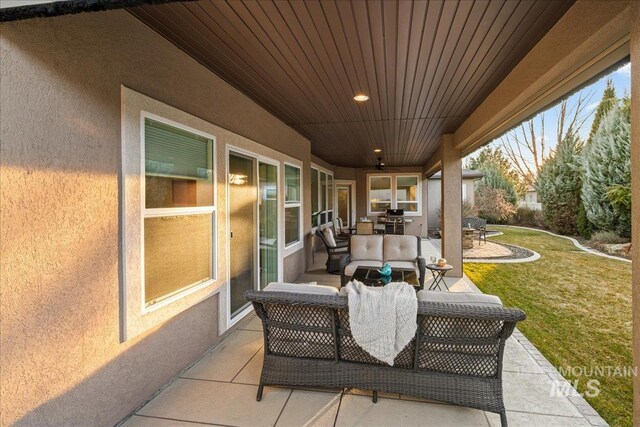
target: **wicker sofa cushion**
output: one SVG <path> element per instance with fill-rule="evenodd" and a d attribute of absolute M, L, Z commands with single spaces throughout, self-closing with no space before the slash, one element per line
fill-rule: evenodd
<path fill-rule="evenodd" d="M 502 307 L 502 302 L 498 296 L 471 292 L 446 292 L 422 290 L 417 293 L 417 297 L 419 301 L 436 302 L 469 305 L 496 306 Z"/>
<path fill-rule="evenodd" d="M 344 274 L 350 277 L 354 274 L 355 270 L 359 267 L 370 267 L 380 269 L 383 264 L 379 261 L 363 260 L 361 261 L 354 261 L 350 263 L 345 267 Z"/>
<path fill-rule="evenodd" d="M 415 270 L 417 275 L 419 276 L 419 269 L 417 263 L 414 261 L 388 261 L 388 263 L 391 267 L 393 269 L 413 269 Z"/>
<path fill-rule="evenodd" d="M 330 286 L 325 286 L 314 284 L 298 284 L 278 282 L 272 282 L 264 288 L 265 292 L 269 291 L 280 292 L 286 292 L 321 295 L 334 295 L 338 294 L 338 289 Z"/>
<path fill-rule="evenodd" d="M 383 262 L 383 236 L 379 235 L 355 235 L 350 237 L 350 257 L 351 261 L 376 261 Z"/>
<path fill-rule="evenodd" d="M 418 256 L 417 237 L 412 235 L 384 235 L 384 262 L 395 261 L 415 261 Z"/>

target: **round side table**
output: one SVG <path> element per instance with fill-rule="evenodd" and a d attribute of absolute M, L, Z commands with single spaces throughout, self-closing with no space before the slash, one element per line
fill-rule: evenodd
<path fill-rule="evenodd" d="M 442 284 L 445 288 L 449 292 L 449 289 L 446 283 L 445 278 L 446 273 L 453 269 L 453 266 L 448 264 L 441 267 L 436 264 L 427 264 L 426 267 L 431 273 L 433 277 L 434 281 L 430 284 L 429 290 L 442 290 L 440 286 Z"/>

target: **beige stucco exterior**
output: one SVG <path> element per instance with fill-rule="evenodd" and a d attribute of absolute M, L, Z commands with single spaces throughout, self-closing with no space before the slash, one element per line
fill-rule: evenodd
<path fill-rule="evenodd" d="M 0 200 L 2 207 L 0 241 L 2 246 L 0 311 L 1 345 L 0 366 L 1 424 L 114 425 L 213 345 L 219 337 L 219 293 L 215 293 L 165 323 L 123 343 L 120 338 L 119 269 L 119 183 L 121 136 L 121 84 L 217 126 L 218 184 L 225 183 L 224 150 L 226 143 L 254 149 L 279 160 L 291 157 L 300 160 L 307 171 L 311 158 L 309 142 L 126 12 L 116 11 L 2 24 L 1 43 L 1 141 Z M 227 257 L 224 222 L 224 185 L 218 191 L 218 257 Z M 302 249 L 284 260 L 284 278 L 291 281 L 306 269 Z M 308 174 L 303 174 L 305 194 L 309 192 Z M 219 278 L 224 278 L 224 263 L 219 262 Z M 305 215 L 305 229 L 310 229 L 309 215 Z M 304 212 L 309 210 L 309 199 L 304 199 Z"/>
<path fill-rule="evenodd" d="M 279 152 L 300 160 L 304 167 L 304 195 L 310 194 L 309 168 L 312 161 L 309 142 L 123 10 L 3 24 L 0 42 L 0 201 L 2 208 L 0 220 L 0 327 L 2 331 L 0 362 L 0 424 L 39 424 L 114 425 L 220 339 L 220 298 L 217 292 L 150 331 L 124 342 L 120 338 L 119 266 L 120 260 L 119 186 L 121 130 L 121 84 L 218 126 L 218 183 L 224 182 L 224 150 L 227 143 L 244 146 L 281 160 Z M 580 1 L 454 134 L 445 137 L 441 148 L 420 172 L 443 170 L 444 256 L 458 268 L 452 275 L 461 275 L 460 195 L 460 154 L 476 147 L 627 54 L 629 23 L 634 24 L 631 39 L 632 69 L 633 223 L 640 224 L 640 136 L 636 118 L 640 116 L 640 5 L 632 2 Z M 366 214 L 366 172 L 358 169 L 334 168 L 335 178 L 357 180 L 357 217 Z M 284 280 L 292 280 L 303 272 L 311 254 L 309 244 L 305 249 L 284 258 Z M 640 245 L 634 244 L 633 290 L 635 308 L 640 300 Z M 640 360 L 640 313 L 634 309 L 634 364 Z M 224 237 L 224 192 L 218 193 L 218 234 Z M 635 377 L 635 423 L 640 425 L 640 379 Z M 310 197 L 304 197 L 304 231 L 310 230 Z M 227 257 L 225 238 L 219 238 L 218 256 Z M 633 242 L 640 241 L 640 227 L 633 227 Z M 423 205 L 424 235 L 428 211 Z M 423 204 L 427 199 L 423 180 Z"/>
<path fill-rule="evenodd" d="M 438 178 L 429 178 L 427 181 L 427 204 L 428 210 L 427 214 L 428 222 L 428 228 L 431 230 L 439 230 L 441 227 L 439 212 L 441 212 L 441 180 Z M 473 206 L 475 202 L 475 179 L 462 179 L 462 199 L 463 203 L 466 202 Z"/>
<path fill-rule="evenodd" d="M 374 168 L 355 168 L 335 167 L 335 179 L 342 180 L 356 181 L 356 206 L 355 219 L 366 217 L 375 218 L 375 215 L 368 215 L 367 209 L 368 197 L 368 176 L 372 175 L 391 176 L 400 174 L 415 174 L 421 176 L 421 215 L 410 216 L 411 222 L 407 223 L 405 229 L 406 234 L 425 236 L 427 235 L 427 223 L 428 207 L 426 193 L 427 195 L 427 183 L 423 176 L 421 167 L 394 167 L 384 171 L 380 171 Z"/>
<path fill-rule="evenodd" d="M 460 150 L 454 147 L 454 134 L 444 134 L 441 139 L 441 172 L 442 176 L 441 183 L 441 204 L 442 244 L 441 249 L 442 255 L 453 268 L 448 276 L 462 277 L 463 273 L 462 246 L 462 230 L 461 226 L 462 210 L 462 163 Z"/>

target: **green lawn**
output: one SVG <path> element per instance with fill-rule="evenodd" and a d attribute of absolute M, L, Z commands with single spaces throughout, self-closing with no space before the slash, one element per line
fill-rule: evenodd
<path fill-rule="evenodd" d="M 541 254 L 541 259 L 535 262 L 518 264 L 493 264 L 465 263 L 464 272 L 483 292 L 500 296 L 504 304 L 522 309 L 528 316 L 518 327 L 555 367 L 583 367 L 587 369 L 612 366 L 630 369 L 632 364 L 631 264 L 594 255 L 578 250 L 570 241 L 537 231 L 516 228 L 494 226 L 490 227 L 502 231 L 504 235 L 490 238 L 496 241 L 515 244 L 534 250 Z M 596 378 L 600 383 L 600 394 L 595 397 L 584 396 L 607 422 L 615 426 L 632 426 L 632 377 L 617 375 L 599 375 L 595 371 L 593 377 L 567 378 L 567 380 L 579 379 L 579 392 L 585 392 L 587 379 Z"/>

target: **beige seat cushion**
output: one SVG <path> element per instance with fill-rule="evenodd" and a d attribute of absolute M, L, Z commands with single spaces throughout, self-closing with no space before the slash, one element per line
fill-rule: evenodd
<path fill-rule="evenodd" d="M 326 227 L 323 231 L 323 234 L 326 241 L 328 245 L 332 247 L 336 247 L 336 243 L 334 235 L 332 230 L 330 227 Z"/>
<path fill-rule="evenodd" d="M 267 292 L 271 291 L 276 292 L 285 292 L 309 294 L 326 295 L 334 295 L 338 294 L 338 289 L 330 286 L 325 286 L 313 284 L 298 284 L 277 282 L 273 282 L 265 287 L 263 291 Z"/>
<path fill-rule="evenodd" d="M 417 297 L 419 301 L 435 302 L 470 305 L 495 306 L 502 306 L 502 302 L 498 296 L 471 292 L 446 292 L 422 290 L 417 293 Z"/>
<path fill-rule="evenodd" d="M 410 261 L 388 261 L 388 264 L 391 266 L 392 270 L 395 269 L 414 269 L 419 276 L 419 270 L 416 262 Z"/>
<path fill-rule="evenodd" d="M 344 271 L 345 276 L 351 277 L 355 271 L 359 267 L 372 267 L 378 269 L 382 267 L 382 262 L 373 260 L 362 260 L 360 261 L 353 261 L 348 264 L 345 268 L 345 273 Z"/>
<path fill-rule="evenodd" d="M 350 257 L 351 261 L 360 261 L 365 260 L 382 262 L 383 258 L 383 236 L 379 235 L 355 235 L 350 237 Z"/>
<path fill-rule="evenodd" d="M 416 236 L 408 235 L 384 235 L 384 262 L 395 261 L 414 261 L 418 256 L 418 242 Z"/>

